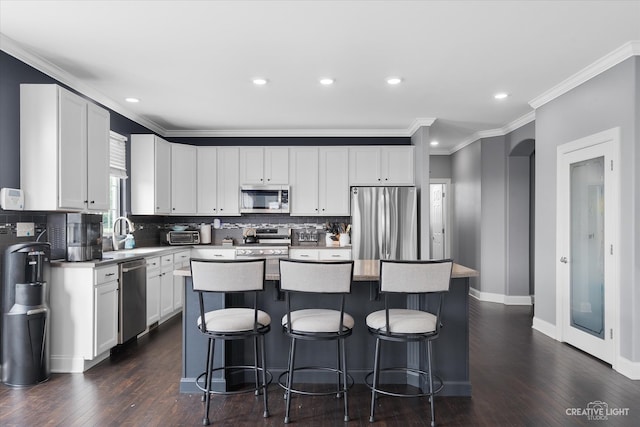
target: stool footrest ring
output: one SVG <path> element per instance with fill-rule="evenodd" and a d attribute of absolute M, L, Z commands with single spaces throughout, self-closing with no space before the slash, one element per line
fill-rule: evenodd
<path fill-rule="evenodd" d="M 365 377 L 364 382 L 369 389 L 374 390 L 378 393 L 385 395 L 397 397 L 406 397 L 410 398 L 417 397 L 422 397 L 434 395 L 442 390 L 444 384 L 441 378 L 434 374 L 432 375 L 434 390 L 432 393 L 428 392 L 404 393 L 393 392 L 388 390 L 382 389 L 378 387 L 374 389 L 372 378 L 374 372 L 370 371 Z M 403 367 L 394 367 L 392 368 L 379 369 L 379 374 L 392 372 L 407 373 L 412 373 L 420 376 L 428 386 L 428 372 L 421 370 Z"/>
<path fill-rule="evenodd" d="M 260 372 L 264 371 L 267 377 L 267 384 L 261 384 L 257 387 L 254 386 L 249 388 L 231 391 L 218 391 L 210 390 L 209 394 L 226 395 L 234 395 L 265 390 L 271 384 L 273 377 L 271 372 L 261 367 L 256 368 L 255 366 L 245 366 L 240 365 L 236 366 L 229 366 L 212 369 L 211 374 L 220 371 L 235 371 L 239 372 L 244 371 Z M 206 384 L 204 384 L 205 371 L 196 378 L 195 383 L 197 388 L 206 393 Z"/>
<path fill-rule="evenodd" d="M 330 391 L 322 392 L 315 392 L 304 390 L 292 389 L 288 392 L 304 395 L 316 396 L 333 395 L 344 393 L 343 388 L 336 388 Z M 341 374 L 344 372 L 335 368 L 325 367 L 308 366 L 304 367 L 295 368 L 293 372 L 317 370 L 331 372 L 337 374 Z M 281 373 L 278 378 L 278 384 L 285 390 L 287 390 L 286 381 L 289 372 L 288 370 Z M 347 390 L 351 388 L 354 384 L 354 381 L 351 375 L 347 373 Z"/>

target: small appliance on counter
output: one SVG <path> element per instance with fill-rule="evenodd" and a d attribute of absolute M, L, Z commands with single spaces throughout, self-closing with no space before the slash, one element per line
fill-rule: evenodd
<path fill-rule="evenodd" d="M 166 232 L 164 239 L 163 238 L 164 243 L 171 245 L 191 245 L 200 244 L 200 234 L 198 231 L 186 230 L 178 231 L 173 230 Z"/>
<path fill-rule="evenodd" d="M 33 385 L 47 380 L 50 376 L 49 315 L 47 284 L 45 280 L 45 267 L 49 264 L 50 250 L 50 243 L 30 242 L 9 246 L 5 252 L 3 288 L 0 293 L 1 322 L 0 359 L 2 367 L 2 382 L 11 386 L 22 386 Z"/>
<path fill-rule="evenodd" d="M 207 224 L 203 223 L 200 226 L 200 244 L 210 244 L 211 242 L 211 224 Z"/>
<path fill-rule="evenodd" d="M 51 248 L 51 259 L 63 259 L 76 262 L 87 261 L 95 259 L 102 259 L 102 254 L 103 226 L 101 214 L 67 213 L 53 213 L 48 215 L 47 224 L 47 231 Z"/>

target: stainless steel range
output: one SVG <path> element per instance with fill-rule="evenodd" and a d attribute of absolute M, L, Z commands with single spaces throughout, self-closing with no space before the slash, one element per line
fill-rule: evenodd
<path fill-rule="evenodd" d="M 270 246 L 257 244 L 255 245 L 245 245 L 236 247 L 236 258 L 288 258 L 289 249 L 288 246 Z"/>
<path fill-rule="evenodd" d="M 236 258 L 288 258 L 289 250 L 289 246 L 291 242 L 290 233 L 290 229 L 286 228 L 259 228 L 252 229 L 252 233 L 255 237 L 255 243 L 240 245 L 236 247 Z"/>

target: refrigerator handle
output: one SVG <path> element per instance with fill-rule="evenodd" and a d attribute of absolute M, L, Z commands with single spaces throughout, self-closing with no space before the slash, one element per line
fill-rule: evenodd
<path fill-rule="evenodd" d="M 385 248 L 385 243 L 386 239 L 385 234 L 385 230 L 384 205 L 385 207 L 384 193 L 380 192 L 378 199 L 377 197 L 378 223 L 378 231 L 377 236 L 380 253 L 380 258 L 384 260 Z"/>

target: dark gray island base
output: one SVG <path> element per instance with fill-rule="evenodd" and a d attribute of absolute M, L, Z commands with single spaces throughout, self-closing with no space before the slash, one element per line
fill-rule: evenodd
<path fill-rule="evenodd" d="M 469 277 L 477 276 L 477 271 L 455 264 L 449 293 L 445 297 L 442 316 L 443 326 L 439 337 L 434 343 L 434 372 L 444 381 L 444 387 L 439 394 L 446 396 L 471 396 L 471 385 L 469 375 L 469 316 L 468 309 Z M 375 339 L 368 333 L 365 320 L 368 313 L 384 308 L 383 301 L 377 299 L 378 261 L 355 261 L 353 290 L 347 300 L 346 311 L 354 317 L 356 324 L 352 336 L 346 340 L 348 369 L 356 383 L 363 383 L 365 375 L 373 369 Z M 199 305 L 197 295 L 193 290 L 189 269 L 174 272 L 185 277 L 183 320 L 183 344 L 182 367 L 180 393 L 195 393 L 200 391 L 195 385 L 195 378 L 204 372 L 207 340 L 196 327 L 196 320 L 199 315 Z M 279 375 L 286 370 L 289 341 L 282 332 L 281 321 L 286 309 L 282 295 L 278 292 L 277 261 L 269 262 L 267 268 L 267 282 L 264 293 L 260 296 L 260 307 L 270 315 L 272 328 L 266 337 L 267 367 L 272 372 L 275 384 Z M 423 344 L 386 343 L 382 348 L 385 366 L 408 366 L 426 370 L 426 350 Z M 300 346 L 296 356 L 300 366 L 335 366 L 338 350 L 333 343 L 319 342 Z M 215 365 L 222 366 L 223 353 L 227 365 L 251 365 L 253 361 L 253 345 L 251 341 L 236 341 L 224 343 L 217 341 Z M 296 381 L 311 383 L 335 383 L 335 376 L 313 370 L 296 376 Z M 205 301 L 205 309 L 222 308 L 231 303 L 236 296 L 209 293 Z M 428 307 L 430 302 L 428 297 L 413 297 L 398 300 L 409 308 Z M 224 390 L 231 386 L 232 378 L 226 377 L 221 370 L 214 381 L 214 388 Z M 386 377 L 387 382 L 406 383 L 426 389 L 419 379 L 404 376 L 400 378 Z M 310 294 L 308 307 L 321 306 L 323 298 Z"/>

